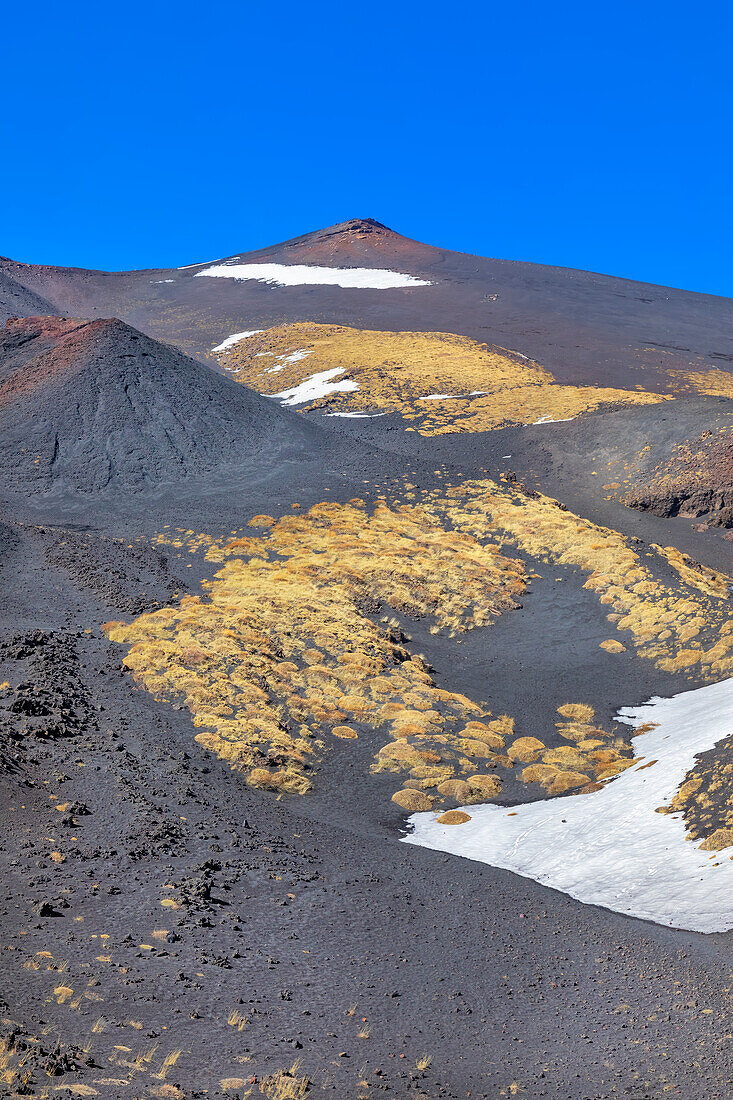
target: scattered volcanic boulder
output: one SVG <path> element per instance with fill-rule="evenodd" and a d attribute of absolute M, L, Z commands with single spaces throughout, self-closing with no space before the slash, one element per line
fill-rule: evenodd
<path fill-rule="evenodd" d="M 224 466 L 257 458 L 272 462 L 318 450 L 322 432 L 297 416 L 164 344 L 154 341 L 117 319 L 87 321 L 54 317 L 11 319 L 0 332 L 0 457 L 2 480 L 7 490 L 137 491 L 207 473 Z"/>

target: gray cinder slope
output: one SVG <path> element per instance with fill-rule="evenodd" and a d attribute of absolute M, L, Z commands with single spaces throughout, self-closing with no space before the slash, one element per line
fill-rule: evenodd
<path fill-rule="evenodd" d="M 252 459 L 266 451 L 269 464 L 289 456 L 320 454 L 323 432 L 288 410 L 221 376 L 177 350 L 148 338 L 118 319 L 89 321 L 48 317 L 9 321 L 0 334 L 0 464 L 5 487 L 12 491 L 70 489 L 87 492 L 108 489 L 136 491 L 205 474 L 223 466 Z"/>

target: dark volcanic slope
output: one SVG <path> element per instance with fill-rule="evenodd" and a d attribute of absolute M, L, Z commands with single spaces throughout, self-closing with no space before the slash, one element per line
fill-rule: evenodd
<path fill-rule="evenodd" d="M 210 472 L 226 464 L 248 460 L 262 453 L 274 464 L 290 454 L 319 453 L 322 431 L 243 387 L 238 386 L 177 351 L 152 340 L 118 320 L 86 321 L 44 317 L 9 321 L 0 334 L 0 457 L 5 485 L 10 489 L 138 490 Z"/>
<path fill-rule="evenodd" d="M 55 307 L 45 298 L 24 286 L 5 272 L 0 271 L 0 323 L 4 323 L 9 317 L 25 317 L 44 314 L 51 314 L 55 313 Z"/>
<path fill-rule="evenodd" d="M 562 382 L 660 389 L 669 385 L 668 370 L 720 368 L 732 350 L 730 336 L 733 313 L 729 299 L 648 285 L 588 272 L 466 255 L 412 241 L 370 220 L 356 219 L 258 251 L 228 257 L 243 263 L 259 262 L 388 268 L 429 280 L 432 285 L 391 290 L 347 289 L 330 286 L 273 286 L 259 281 L 198 277 L 198 273 L 221 257 L 180 269 L 110 273 L 0 261 L 0 270 L 70 313 L 89 316 L 119 316 L 151 335 L 176 344 L 188 353 L 201 358 L 231 333 L 293 321 L 308 320 L 380 329 L 454 332 L 518 351 L 543 364 Z"/>
<path fill-rule="evenodd" d="M 577 420 L 554 433 L 546 433 L 540 446 L 551 455 L 556 475 L 567 485 L 594 489 L 595 493 L 666 518 L 676 516 L 699 517 L 712 526 L 733 527 L 733 400 L 723 397 L 703 396 L 632 409 Z M 526 438 L 527 445 L 535 438 L 529 433 Z"/>

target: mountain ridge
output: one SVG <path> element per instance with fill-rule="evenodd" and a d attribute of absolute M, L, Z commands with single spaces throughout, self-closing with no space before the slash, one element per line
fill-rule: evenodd
<path fill-rule="evenodd" d="M 505 348 L 542 364 L 563 384 L 665 389 L 669 370 L 713 370 L 729 352 L 733 305 L 728 299 L 589 272 L 474 256 L 412 241 L 374 219 L 352 219 L 253 251 L 176 267 L 114 273 L 0 260 L 0 272 L 53 304 L 52 312 L 91 318 L 117 316 L 153 338 L 175 345 L 194 358 L 212 361 L 211 350 L 236 332 L 307 321 L 376 330 L 452 333 Z M 261 276 L 200 278 L 207 267 L 259 263 L 395 270 L 430 284 L 396 289 L 339 287 L 331 285 L 274 285 L 264 269 Z"/>
<path fill-rule="evenodd" d="M 316 244 L 340 238 L 362 237 L 403 243 L 433 254 L 444 254 L 519 268 L 529 268 L 549 273 L 578 275 L 624 283 L 656 291 L 662 290 L 732 303 L 732 297 L 637 279 L 630 276 L 610 273 L 592 268 L 579 268 L 530 260 L 480 254 L 421 241 L 404 235 L 374 218 L 352 218 L 258 248 L 243 250 L 208 260 L 175 266 L 160 266 L 127 269 L 103 268 L 89 268 L 77 265 L 38 263 L 17 260 L 0 254 L 0 265 L 8 265 L 17 271 L 51 271 L 120 277 L 185 271 L 235 259 L 254 260 L 270 256 L 283 250 Z"/>

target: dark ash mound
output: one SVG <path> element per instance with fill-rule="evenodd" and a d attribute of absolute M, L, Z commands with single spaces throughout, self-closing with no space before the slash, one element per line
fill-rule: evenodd
<path fill-rule="evenodd" d="M 174 349 L 146 337 L 119 320 L 83 321 L 49 317 L 9 321 L 0 334 L 0 463 L 8 490 L 138 491 L 208 473 L 231 464 L 251 461 L 264 452 L 273 464 L 288 458 L 321 452 L 323 433 L 297 416 L 218 374 Z"/>

